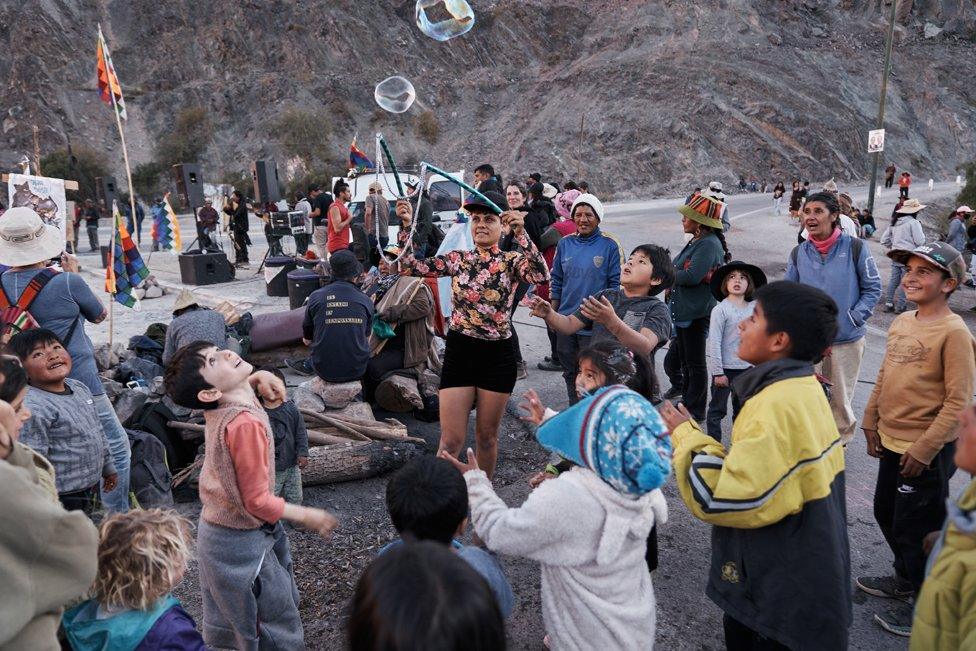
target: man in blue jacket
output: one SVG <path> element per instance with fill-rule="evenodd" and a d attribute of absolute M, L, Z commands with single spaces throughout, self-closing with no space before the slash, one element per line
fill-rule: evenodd
<path fill-rule="evenodd" d="M 611 237 L 600 230 L 604 209 L 599 199 L 592 194 L 582 194 L 573 203 L 570 214 L 577 228 L 577 233 L 561 239 L 558 244 L 552 267 L 550 297 L 553 309 L 564 315 L 572 315 L 578 310 L 583 300 L 606 289 L 619 287 L 622 257 L 618 243 Z M 579 398 L 576 393 L 577 355 L 580 349 L 586 347 L 590 341 L 591 330 L 587 329 L 572 335 L 557 335 L 557 353 L 563 372 L 570 404 L 575 404 Z"/>
<path fill-rule="evenodd" d="M 876 262 L 862 241 L 840 232 L 840 207 L 835 194 L 822 192 L 809 196 L 802 209 L 801 219 L 809 234 L 808 239 L 792 250 L 784 279 L 818 287 L 832 297 L 838 305 L 838 328 L 828 356 L 824 360 L 819 372 L 832 383 L 830 404 L 842 441 L 846 445 L 853 437 L 857 425 L 851 402 L 865 347 L 866 324 L 881 296 L 881 282 Z"/>

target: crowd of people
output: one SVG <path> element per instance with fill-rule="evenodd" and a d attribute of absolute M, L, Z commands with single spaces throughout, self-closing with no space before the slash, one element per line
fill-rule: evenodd
<path fill-rule="evenodd" d="M 391 202 L 400 230 L 390 242 L 391 205 L 376 186 L 366 207 L 369 253 L 354 252 L 348 185 L 339 181 L 329 194 L 312 185 L 297 203 L 311 221 L 310 251 L 327 262 L 331 281 L 308 298 L 301 330 L 310 355 L 290 366 L 330 386 L 357 382 L 369 402 L 392 375 L 412 377 L 441 427 L 437 454 L 411 460 L 388 480 L 385 503 L 398 538 L 386 545 L 358 579 L 345 627 L 350 649 L 506 648 L 505 622 L 518 598 L 497 555 L 528 558 L 539 563 L 546 648 L 651 649 L 658 619 L 651 574 L 659 567 L 658 532 L 667 525 L 668 507 L 661 488 L 672 478 L 690 515 L 713 526 L 706 595 L 721 609 L 727 649 L 844 649 L 848 645 L 853 590 L 891 600 L 875 617 L 888 632 L 911 637 L 911 649 L 953 649 L 975 644 L 976 481 L 954 498 L 948 484 L 956 469 L 976 473 L 975 338 L 948 300 L 967 280 L 972 209 L 959 207 L 943 241 L 927 241 L 917 218 L 925 206 L 905 192 L 880 240 L 893 264 L 884 309 L 898 313 L 889 329 L 884 358 L 863 414 L 852 408 L 870 320 L 882 298 L 882 279 L 851 197 L 830 180 L 820 192 L 793 181 L 788 210 L 800 228 L 797 245 L 784 255 L 785 279 L 771 281 L 759 264 L 734 259 L 735 239 L 721 182 L 694 191 L 677 210 L 686 243 L 676 254 L 650 241 L 627 250 L 601 228 L 607 210 L 584 183 L 547 184 L 539 173 L 504 183 L 491 165 L 482 164 L 461 212 L 472 239 L 470 248 L 439 250 L 428 197 L 420 186 Z M 0 648 L 73 649 L 302 649 L 304 636 L 286 521 L 329 538 L 339 523 L 333 513 L 303 504 L 301 473 L 309 458 L 309 435 L 277 368 L 256 369 L 227 345 L 223 319 L 188 292 L 178 298 L 162 354 L 165 393 L 178 405 L 203 412 L 205 454 L 199 480 L 200 514 L 195 526 L 172 510 L 130 509 L 128 441 L 102 385 L 85 325 L 105 319 L 105 308 L 78 275 L 56 232 L 28 208 L 13 208 L 0 222 L 0 302 L 5 309 L 0 320 L 0 488 L 9 496 L 0 512 L 5 589 L 0 596 Z M 564 375 L 567 407 L 557 413 L 529 389 L 520 406 L 550 462 L 526 479 L 532 489 L 524 503 L 509 507 L 493 488 L 502 417 L 525 367 L 512 315 L 522 303 L 549 333 L 550 353 L 538 367 Z M 878 469 L 873 512 L 894 564 L 891 576 L 852 576 L 845 489 L 845 459 L 859 424 Z M 203 607 L 199 626 L 171 594 L 188 570 L 193 547 Z M 246 200 L 238 191 L 229 209 L 238 264 L 247 263 Z M 451 279 L 443 352 L 436 341 L 441 299 L 436 279 Z M 655 356 L 664 347 L 667 390 L 656 377 Z M 772 189 L 776 214 L 787 192 L 782 182 Z M 464 448 L 474 410 L 474 447 Z M 63 272 L 47 264 L 60 256 Z M 731 400 L 731 430 L 724 426 Z"/>

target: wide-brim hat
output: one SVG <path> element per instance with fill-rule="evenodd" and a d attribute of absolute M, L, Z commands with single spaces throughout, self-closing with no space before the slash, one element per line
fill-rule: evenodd
<path fill-rule="evenodd" d="M 916 256 L 924 259 L 947 273 L 961 285 L 965 280 L 967 271 L 965 261 L 961 253 L 946 242 L 935 241 L 918 246 L 912 250 L 895 249 L 886 253 L 888 257 L 901 264 L 906 264 L 911 257 Z"/>
<path fill-rule="evenodd" d="M 695 193 L 687 204 L 682 205 L 679 209 L 679 213 L 683 216 L 702 225 L 721 230 L 723 230 L 723 225 L 721 221 L 721 215 L 724 208 L 725 204 L 717 200 L 699 193 Z"/>
<path fill-rule="evenodd" d="M 31 265 L 58 257 L 64 249 L 64 237 L 60 230 L 53 226 L 45 224 L 39 215 L 30 207 L 15 207 L 7 210 L 0 218 L 0 264 L 12 267 Z"/>
<path fill-rule="evenodd" d="M 496 209 L 482 198 L 472 194 L 467 197 L 463 206 L 464 210 L 469 212 L 473 209 L 480 209 L 492 213 L 496 213 Z M 507 201 L 506 197 L 497 191 L 488 190 L 480 194 L 495 204 L 503 211 L 508 209 Z"/>
<path fill-rule="evenodd" d="M 904 201 L 901 206 L 897 210 L 897 214 L 914 214 L 919 212 L 927 206 L 922 204 L 916 198 L 911 198 Z"/>
<path fill-rule="evenodd" d="M 549 199 L 552 199 L 556 197 L 558 193 L 558 191 L 556 187 L 548 183 L 543 183 L 543 196 Z"/>
<path fill-rule="evenodd" d="M 712 275 L 710 282 L 711 293 L 718 301 L 722 301 L 725 297 L 722 292 L 722 288 L 727 277 L 732 271 L 741 271 L 748 274 L 752 278 L 754 290 L 761 287 L 767 283 L 767 278 L 765 274 L 759 267 L 740 261 L 731 261 L 716 270 Z"/>
<path fill-rule="evenodd" d="M 605 212 L 602 202 L 594 195 L 588 193 L 584 193 L 575 198 L 570 209 L 570 218 L 573 215 L 577 206 L 583 204 L 590 206 L 596 214 L 599 221 L 602 222 Z"/>
<path fill-rule="evenodd" d="M 172 310 L 174 313 L 195 305 L 199 305 L 199 301 L 193 292 L 187 289 L 182 289 L 177 297 Z"/>
<path fill-rule="evenodd" d="M 536 437 L 542 446 L 557 453 L 573 463 L 591 470 L 617 491 L 631 495 L 640 496 L 658 488 L 668 480 L 671 468 L 671 445 L 667 428 L 654 408 L 644 397 L 622 385 L 615 385 L 601 389 L 543 423 L 537 430 Z"/>

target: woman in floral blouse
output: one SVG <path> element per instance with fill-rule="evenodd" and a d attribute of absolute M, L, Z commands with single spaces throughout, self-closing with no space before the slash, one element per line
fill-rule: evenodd
<path fill-rule="evenodd" d="M 498 216 L 485 202 L 472 197 L 465 204 L 475 248 L 470 251 L 451 251 L 446 254 L 419 260 L 409 252 L 400 261 L 400 274 L 430 277 L 452 276 L 453 308 L 448 333 L 439 393 L 441 436 L 439 448 L 458 456 L 464 443 L 470 409 L 476 407 L 476 451 L 480 467 L 491 477 L 496 463 L 498 428 L 505 408 L 516 381 L 516 356 L 512 345 L 510 316 L 515 290 L 519 283 L 538 284 L 550 280 L 545 260 L 526 234 L 524 227 L 524 211 L 507 211 Z M 411 208 L 408 202 L 397 202 L 397 214 L 403 222 L 398 238 L 402 247 L 406 244 L 410 231 Z M 516 246 L 512 251 L 502 252 L 498 246 L 503 230 L 512 229 Z M 488 190 L 485 195 L 498 206 L 506 206 L 505 196 Z"/>

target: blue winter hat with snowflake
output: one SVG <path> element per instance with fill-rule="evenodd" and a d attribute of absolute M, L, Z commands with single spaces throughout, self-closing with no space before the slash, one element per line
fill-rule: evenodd
<path fill-rule="evenodd" d="M 545 422 L 538 428 L 536 436 L 540 444 L 570 461 L 591 470 L 618 491 L 633 495 L 643 495 L 663 485 L 669 477 L 672 452 L 668 430 L 654 407 L 641 395 L 620 384 L 601 389 Z"/>

